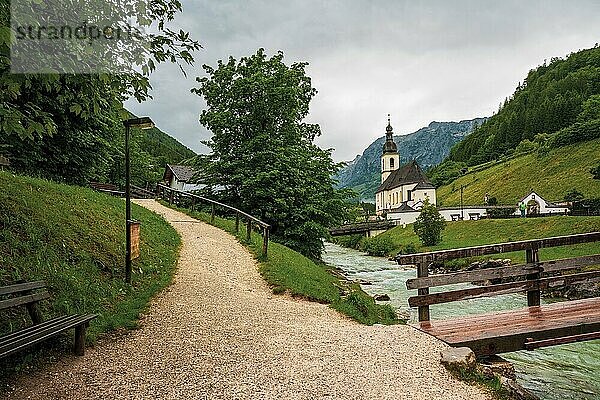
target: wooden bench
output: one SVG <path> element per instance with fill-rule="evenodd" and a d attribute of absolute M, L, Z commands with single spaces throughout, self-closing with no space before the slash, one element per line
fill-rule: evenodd
<path fill-rule="evenodd" d="M 470 221 L 471 220 L 479 220 L 480 218 L 480 213 L 468 213 Z"/>
<path fill-rule="evenodd" d="M 21 283 L 0 287 L 0 310 L 25 305 L 34 325 L 0 337 L 0 357 L 6 356 L 56 336 L 71 328 L 75 328 L 74 352 L 78 355 L 83 355 L 85 350 L 85 332 L 90 320 L 94 319 L 97 315 L 93 314 L 63 316 L 44 321 L 38 306 L 38 302 L 50 297 L 49 293 L 45 290 L 46 284 L 42 281 Z"/>
<path fill-rule="evenodd" d="M 460 219 L 460 214 L 452 214 L 450 215 L 452 220 L 453 221 L 459 221 Z"/>
<path fill-rule="evenodd" d="M 408 298 L 409 306 L 418 308 L 419 329 L 436 337 L 455 347 L 468 346 L 479 356 L 595 339 L 600 338 L 600 298 L 594 298 L 540 305 L 540 291 L 578 284 L 600 281 L 600 270 L 580 271 L 585 267 L 600 265 L 600 255 L 595 255 L 539 262 L 539 249 L 543 248 L 600 241 L 600 232 L 506 243 L 409 255 L 398 255 L 395 260 L 401 264 L 416 264 L 418 278 L 406 280 L 407 289 L 418 289 L 418 295 Z M 430 321 L 430 305 L 523 292 L 527 294 L 527 307 L 517 310 Z M 428 267 L 431 263 L 461 258 L 503 253 L 521 250 L 526 250 L 526 264 L 514 265 L 430 276 Z M 429 294 L 430 288 L 456 284 L 474 282 L 485 284 Z"/>

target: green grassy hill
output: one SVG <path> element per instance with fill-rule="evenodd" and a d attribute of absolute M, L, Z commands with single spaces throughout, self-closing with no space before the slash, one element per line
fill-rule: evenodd
<path fill-rule="evenodd" d="M 449 222 L 443 234 L 442 242 L 438 246 L 430 247 L 422 246 L 411 225 L 404 228 L 400 226 L 393 228 L 382 234 L 370 239 L 362 238 L 358 244 L 360 248 L 375 255 L 382 255 L 393 256 L 401 252 L 421 252 L 474 246 L 522 240 L 600 231 L 600 217 L 585 217 L 558 216 L 554 217 L 515 219 L 485 219 L 477 221 L 463 221 Z M 540 250 L 540 260 L 558 259 L 590 254 L 600 254 L 600 242 L 595 243 L 544 249 Z M 517 262 L 523 262 L 525 258 L 525 252 L 515 252 L 486 258 L 510 258 Z M 342 244 L 350 244 L 352 237 L 338 240 Z"/>
<path fill-rule="evenodd" d="M 91 323 L 87 340 L 94 340 L 100 333 L 122 327 L 131 328 L 136 326 L 138 316 L 145 308 L 150 298 L 170 282 L 175 269 L 180 240 L 175 230 L 159 216 L 133 204 L 132 213 L 134 218 L 141 221 L 141 257 L 134 262 L 133 287 L 124 283 L 125 205 L 123 200 L 80 187 L 59 184 L 0 171 L 0 217 L 0 286 L 20 280 L 46 280 L 52 298 L 42 303 L 45 317 L 70 313 L 96 313 L 100 316 Z M 26 311 L 0 313 L 0 334 L 30 323 Z M 14 366 L 18 366 L 28 353 L 5 359 L 7 368 L 1 368 L 0 378 Z"/>
<path fill-rule="evenodd" d="M 460 204 L 460 187 L 464 184 L 463 197 L 464 204 L 475 205 L 482 205 L 485 193 L 497 198 L 499 204 L 514 205 L 532 189 L 547 200 L 552 201 L 562 200 L 568 191 L 576 189 L 584 194 L 586 198 L 600 198 L 600 180 L 593 180 L 590 168 L 597 166 L 600 160 L 600 138 L 551 150 L 548 154 L 544 155 L 534 152 L 497 163 L 492 163 L 490 167 L 479 170 L 481 168 L 471 168 L 475 172 L 470 172 L 458 178 L 449 184 L 438 188 L 437 197 L 439 206 L 455 206 Z"/>

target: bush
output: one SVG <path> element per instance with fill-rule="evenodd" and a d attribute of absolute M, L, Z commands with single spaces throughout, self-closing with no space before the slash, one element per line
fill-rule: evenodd
<path fill-rule="evenodd" d="M 420 239 L 423 244 L 427 246 L 432 246 L 440 243 L 442 238 L 441 235 L 446 225 L 446 221 L 433 204 L 430 204 L 428 199 L 426 199 L 420 214 L 413 226 L 414 231 Z"/>
<path fill-rule="evenodd" d="M 600 163 L 597 167 L 590 169 L 590 173 L 593 175 L 593 179 L 600 179 Z"/>
<path fill-rule="evenodd" d="M 570 202 L 575 202 L 580 201 L 584 199 L 584 194 L 579 191 L 578 190 L 573 188 L 564 196 L 564 200 Z"/>
<path fill-rule="evenodd" d="M 363 246 L 363 251 L 367 252 L 369 255 L 382 257 L 390 254 L 394 249 L 394 244 L 392 240 L 389 236 L 385 235 L 381 236 L 370 238 L 365 240 Z"/>

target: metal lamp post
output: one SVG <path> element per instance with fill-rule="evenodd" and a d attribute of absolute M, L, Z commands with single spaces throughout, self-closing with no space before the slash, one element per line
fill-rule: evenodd
<path fill-rule="evenodd" d="M 126 129 L 125 136 L 125 159 L 126 189 L 125 193 L 126 197 L 126 270 L 125 279 L 127 283 L 131 283 L 132 266 L 131 265 L 131 225 L 132 221 L 131 216 L 131 200 L 130 193 L 131 195 L 130 180 L 130 157 L 129 140 L 131 127 L 142 129 L 148 129 L 154 127 L 153 121 L 148 117 L 143 117 L 139 118 L 135 118 L 122 121 Z"/>

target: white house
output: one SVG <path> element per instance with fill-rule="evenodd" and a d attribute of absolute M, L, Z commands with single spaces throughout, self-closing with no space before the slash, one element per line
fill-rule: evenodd
<path fill-rule="evenodd" d="M 549 202 L 540 196 L 534 191 L 531 191 L 530 193 L 519 201 L 519 206 L 522 202 L 527 206 L 526 211 L 526 215 L 545 214 L 567 214 L 569 211 L 569 207 L 565 205 L 561 205 Z M 515 211 L 514 215 L 520 215 L 520 211 L 517 207 L 517 211 Z"/>
<path fill-rule="evenodd" d="M 181 165 L 173 165 L 167 164 L 165 170 L 163 177 L 165 184 L 172 188 L 185 191 L 192 191 L 200 189 L 203 185 L 198 185 L 190 182 L 190 181 L 196 172 L 193 167 Z"/>
<path fill-rule="evenodd" d="M 403 166 L 400 165 L 400 158 L 397 147 L 393 139 L 393 130 L 388 116 L 388 124 L 386 128 L 386 138 L 381 159 L 381 184 L 375 193 L 376 207 L 376 211 L 377 215 L 393 213 L 393 214 L 410 212 L 414 212 L 420 209 L 427 198 L 431 204 L 436 204 L 436 189 L 427 178 L 419 166 L 414 160 Z"/>

